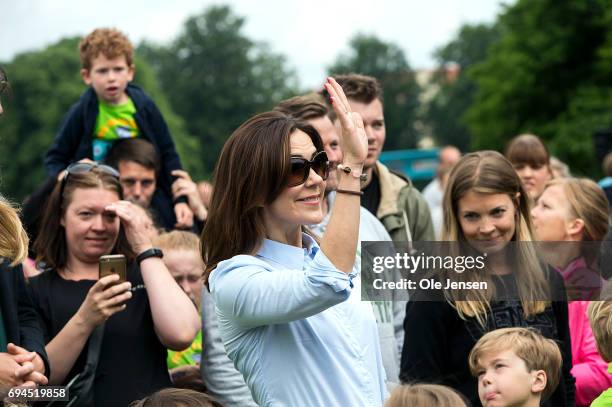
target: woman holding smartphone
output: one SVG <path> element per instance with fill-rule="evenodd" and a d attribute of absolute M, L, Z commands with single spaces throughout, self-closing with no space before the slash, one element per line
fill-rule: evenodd
<path fill-rule="evenodd" d="M 466 154 L 451 171 L 445 192 L 443 240 L 453 242 L 460 254 L 481 255 L 486 254 L 486 267 L 469 269 L 459 275 L 453 270 L 440 271 L 440 280 L 451 279 L 472 282 L 487 282 L 488 290 L 440 290 L 428 301 L 413 300 L 408 303 L 404 322 L 405 336 L 402 353 L 400 377 L 402 382 L 421 381 L 447 385 L 463 393 L 476 406 L 480 406 L 477 379 L 472 377 L 468 367 L 468 355 L 475 344 L 486 332 L 505 327 L 534 327 L 545 337 L 557 341 L 563 356 L 562 380 L 546 406 L 574 406 L 574 380 L 570 373 L 572 364 L 568 320 L 567 300 L 562 278 L 559 274 L 542 263 L 530 243 L 533 237 L 528 195 L 511 163 L 499 153 L 490 151 Z M 510 405 L 515 394 L 505 394 L 501 391 L 491 395 L 491 405 Z"/>
<path fill-rule="evenodd" d="M 225 144 L 215 170 L 215 183 L 208 219 L 203 233 L 202 248 L 208 283 L 216 305 L 221 335 L 229 356 L 243 376 L 257 403 L 263 406 L 381 406 L 386 395 L 385 380 L 375 318 L 347 300 L 351 293 L 359 223 L 360 177 L 367 152 L 367 139 L 361 117 L 352 112 L 340 86 L 331 77 L 325 84 L 342 127 L 343 166 L 350 168 L 349 172 L 340 171 L 335 205 L 325 234 L 319 243 L 302 225 L 319 223 L 323 218 L 321 206 L 329 166 L 320 136 L 315 129 L 278 112 L 263 113 L 248 120 L 235 131 Z"/>
<path fill-rule="evenodd" d="M 113 168 L 93 163 L 76 163 L 67 168 L 66 174 L 53 191 L 47 205 L 38 239 L 35 243 L 39 259 L 45 262 L 49 268 L 29 281 L 46 339 L 46 348 L 52 368 L 50 384 L 64 385 L 84 369 L 88 351 L 88 341 L 94 329 L 106 321 L 93 388 L 94 404 L 98 406 L 111 406 L 126 405 L 155 391 L 171 385 L 166 366 L 166 348 L 177 350 L 188 347 L 201 326 L 196 309 L 171 276 L 160 257 L 162 252 L 153 249 L 146 227 L 146 220 L 133 204 L 121 200 L 122 194 L 117 172 Z M 128 260 L 127 281 L 120 283 L 118 274 L 99 278 L 99 257 L 109 254 L 124 254 Z"/>

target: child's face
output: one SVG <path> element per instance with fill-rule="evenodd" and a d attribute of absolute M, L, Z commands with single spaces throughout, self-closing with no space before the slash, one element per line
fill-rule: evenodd
<path fill-rule="evenodd" d="M 514 407 L 539 405 L 540 396 L 546 385 L 546 375 L 543 370 L 529 371 L 524 361 L 511 350 L 500 352 L 492 352 L 484 354 L 480 360 L 480 369 L 478 373 L 478 391 L 481 402 L 484 407 Z"/>
<path fill-rule="evenodd" d="M 203 286 L 202 274 L 204 269 L 200 255 L 197 250 L 186 250 L 182 249 L 178 250 L 165 250 L 163 260 L 173 277 L 179 285 L 199 309 L 200 305 L 201 293 Z"/>
<path fill-rule="evenodd" d="M 125 56 L 120 56 L 109 60 L 104 54 L 100 54 L 92 60 L 90 71 L 82 68 L 81 74 L 85 83 L 93 87 L 99 99 L 109 104 L 121 104 L 127 102 L 128 98 L 125 92 L 127 85 L 133 79 L 134 71 L 134 67 L 127 65 Z"/>

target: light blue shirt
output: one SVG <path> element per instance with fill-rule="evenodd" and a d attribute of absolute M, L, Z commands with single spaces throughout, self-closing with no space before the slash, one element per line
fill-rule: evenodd
<path fill-rule="evenodd" d="M 336 269 L 325 256 L 313 239 L 304 234 L 302 238 L 304 249 L 265 239 L 256 256 L 240 255 L 219 263 L 210 276 L 210 287 L 216 306 L 221 335 L 229 356 L 242 374 L 257 403 L 264 406 L 381 406 L 386 396 L 385 379 L 375 318 L 368 303 L 346 301 L 351 294 L 353 274 L 348 275 Z"/>
<path fill-rule="evenodd" d="M 404 336 L 403 322 L 405 317 L 406 303 L 393 297 L 393 301 L 370 301 L 376 319 L 383 362 L 388 384 L 387 388 L 391 390 L 399 381 L 400 358 Z M 357 251 L 353 271 L 357 275 L 353 280 L 354 285 L 353 294 L 350 299 L 361 300 L 361 292 L 360 274 L 361 270 L 361 242 L 368 241 L 393 241 L 383 225 L 372 213 L 360 205 L 359 229 Z M 333 211 L 336 195 L 336 191 L 330 191 L 326 197 L 329 211 L 320 223 L 308 226 L 317 236 L 323 236 L 327 227 Z M 394 268 L 393 275 L 383 277 L 389 281 L 399 281 L 402 277 Z"/>

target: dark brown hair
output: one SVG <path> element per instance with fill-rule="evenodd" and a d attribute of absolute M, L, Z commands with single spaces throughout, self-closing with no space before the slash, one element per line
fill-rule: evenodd
<path fill-rule="evenodd" d="M 368 104 L 378 98 L 383 103 L 383 92 L 378 80 L 374 77 L 353 73 L 350 74 L 334 76 L 335 79 L 342 88 L 347 98 L 366 104 Z M 321 93 L 324 97 L 326 102 L 329 100 L 329 95 L 324 88 Z"/>
<path fill-rule="evenodd" d="M 307 94 L 309 95 L 296 96 L 281 102 L 273 109 L 295 118 L 299 120 L 305 121 L 322 117 L 328 114 L 329 110 L 321 95 L 317 94 Z"/>
<path fill-rule="evenodd" d="M 223 406 L 210 395 L 193 390 L 187 389 L 167 388 L 158 391 L 151 395 L 141 400 L 135 401 L 130 404 L 130 407 L 170 407 L 174 406 L 187 407 L 221 407 Z"/>
<path fill-rule="evenodd" d="M 383 100 L 383 92 L 379 82 L 376 78 L 369 76 L 353 73 L 335 76 L 334 77 L 337 82 L 342 88 L 347 98 L 361 103 L 368 104 L 378 98 L 382 104 Z M 320 92 L 328 108 L 328 116 L 333 123 L 337 117 L 331 105 L 327 91 L 324 87 Z"/>
<path fill-rule="evenodd" d="M 94 167 L 90 172 L 70 174 L 66 180 L 63 196 L 60 196 L 62 182 L 58 182 L 54 188 L 47 203 L 41 224 L 40 231 L 34 245 L 38 261 L 43 261 L 50 267 L 57 269 L 63 268 L 67 261 L 68 248 L 64 228 L 61 224 L 61 220 L 71 202 L 75 189 L 86 189 L 103 188 L 117 193 L 119 200 L 123 198 L 122 190 L 118 179 Z M 121 226 L 118 237 L 112 252 L 123 254 L 131 261 L 135 256 Z"/>
<path fill-rule="evenodd" d="M 83 69 L 90 70 L 93 59 L 97 58 L 102 53 L 107 59 L 113 59 L 121 56 L 125 56 L 126 62 L 129 68 L 133 65 L 133 46 L 125 34 L 118 30 L 113 28 L 100 28 L 95 30 L 81 40 L 79 47 L 81 63 Z"/>
<path fill-rule="evenodd" d="M 119 168 L 119 163 L 131 161 L 139 164 L 148 169 L 154 169 L 157 175 L 159 172 L 160 166 L 160 161 L 156 151 L 152 143 L 142 138 L 133 138 L 121 140 L 116 143 L 110 151 L 105 161 L 109 165 L 117 169 Z"/>
<path fill-rule="evenodd" d="M 530 134 L 523 134 L 515 137 L 511 140 L 506 149 L 505 154 L 506 158 L 514 165 L 518 165 L 525 164 L 533 166 L 548 166 L 550 170 L 550 154 L 546 146 L 541 139 L 534 135 Z"/>
<path fill-rule="evenodd" d="M 274 201 L 286 186 L 290 168 L 290 137 L 295 131 L 300 130 L 309 135 L 317 151 L 323 151 L 323 144 L 319 135 L 314 128 L 280 112 L 272 111 L 254 116 L 241 125 L 226 141 L 216 165 L 213 182 L 214 186 L 207 220 L 202 234 L 201 249 L 205 265 L 204 281 L 207 282 L 208 276 L 218 263 L 239 254 L 252 254 L 259 246 L 265 236 L 263 208 Z"/>

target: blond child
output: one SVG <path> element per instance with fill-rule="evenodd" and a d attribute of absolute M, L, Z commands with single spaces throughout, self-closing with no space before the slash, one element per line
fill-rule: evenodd
<path fill-rule="evenodd" d="M 157 236 L 153 240 L 154 244 L 162 250 L 164 254 L 163 261 L 175 280 L 192 301 L 199 311 L 200 309 L 201 291 L 203 286 L 202 275 L 205 266 L 200 256 L 198 236 L 190 232 L 182 231 L 174 231 Z M 189 348 L 182 351 L 169 351 L 167 360 L 169 369 L 173 369 L 182 366 L 198 366 L 200 362 L 202 349 L 202 331 L 200 331 Z"/>
<path fill-rule="evenodd" d="M 404 384 L 396 387 L 392 392 L 389 398 L 385 403 L 385 407 L 429 407 L 433 406 L 440 407 L 467 407 L 467 405 L 461 396 L 454 390 L 449 387 L 435 384 Z"/>
<path fill-rule="evenodd" d="M 470 353 L 468 361 L 472 375 L 478 378 L 478 392 L 481 403 L 485 407 L 503 407 L 507 406 L 526 407 L 539 407 L 541 399 L 547 399 L 554 391 L 559 383 L 562 360 L 561 353 L 556 343 L 552 340 L 545 338 L 533 329 L 521 328 L 503 328 L 485 334 L 476 344 Z"/>
<path fill-rule="evenodd" d="M 598 351 L 606 362 L 612 362 L 612 299 L 612 293 L 608 292 L 604 298 L 608 301 L 594 301 L 590 303 L 588 310 L 589 319 L 596 342 Z M 612 406 L 612 389 L 607 389 L 596 399 L 592 402 L 591 407 L 607 407 Z M 607 373 L 612 374 L 612 363 L 611 363 Z"/>

